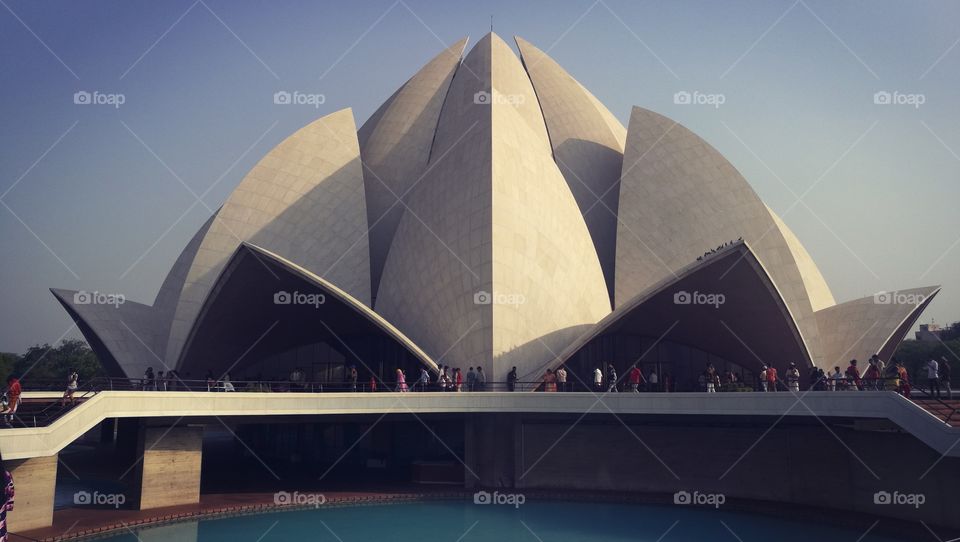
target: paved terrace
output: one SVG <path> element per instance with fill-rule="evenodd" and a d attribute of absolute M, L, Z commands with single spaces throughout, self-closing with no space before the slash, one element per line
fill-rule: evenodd
<path fill-rule="evenodd" d="M 769 393 L 612 393 L 608 394 L 508 392 L 311 393 L 103 391 L 88 399 L 46 427 L 0 429 L 0 450 L 4 459 L 22 459 L 52 456 L 107 418 L 179 418 L 271 416 L 310 416 L 400 413 L 517 413 L 653 415 L 804 417 L 874 419 L 889 420 L 944 456 L 960 458 L 960 427 L 951 427 L 914 403 L 893 392 L 806 392 L 795 395 L 787 392 Z"/>

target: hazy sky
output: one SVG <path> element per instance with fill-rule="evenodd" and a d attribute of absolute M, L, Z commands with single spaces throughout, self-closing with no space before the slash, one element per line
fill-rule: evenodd
<path fill-rule="evenodd" d="M 129 299 L 151 303 L 172 263 L 189 238 L 260 157 L 289 134 L 317 117 L 351 106 L 359 126 L 397 87 L 445 46 L 466 35 L 474 43 L 487 32 L 493 14 L 495 31 L 507 40 L 518 34 L 546 51 L 627 123 L 631 105 L 640 105 L 676 119 L 718 148 L 797 234 L 821 268 L 838 302 L 893 289 L 941 283 L 945 289 L 924 314 L 924 322 L 960 320 L 960 44 L 960 2 L 806 1 L 697 2 L 577 1 L 395 1 L 302 2 L 205 0 L 147 1 L 76 1 L 0 0 L 0 350 L 21 352 L 32 344 L 58 341 L 72 321 L 46 289 L 56 287 L 124 293 Z M 274 105 L 272 93 L 281 90 L 323 94 L 326 102 L 318 107 Z M 674 104 L 677 91 L 724 95 L 722 106 Z M 123 105 L 76 105 L 74 93 L 123 94 Z M 875 92 L 893 92 L 904 104 L 874 104 Z"/>

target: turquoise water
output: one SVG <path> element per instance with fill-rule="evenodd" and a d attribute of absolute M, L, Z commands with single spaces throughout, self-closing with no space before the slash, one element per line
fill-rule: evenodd
<path fill-rule="evenodd" d="M 869 534 L 860 539 L 874 521 L 867 521 L 860 530 L 831 527 L 818 522 L 816 517 L 799 518 L 795 521 L 712 509 L 679 506 L 626 505 L 544 502 L 529 502 L 518 508 L 505 505 L 476 505 L 470 502 L 438 502 L 314 509 L 199 521 L 145 529 L 112 537 L 110 541 L 137 542 L 174 541 L 181 542 L 294 541 L 352 542 L 356 541 L 423 542 L 575 542 L 653 541 L 672 542 L 712 541 L 845 542 L 877 542 L 895 540 Z"/>

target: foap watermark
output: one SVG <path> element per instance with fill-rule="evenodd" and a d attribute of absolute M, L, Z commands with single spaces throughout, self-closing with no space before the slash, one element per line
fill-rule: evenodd
<path fill-rule="evenodd" d="M 520 493 L 500 493 L 499 491 L 489 492 L 481 490 L 474 494 L 474 503 L 480 505 L 494 504 L 501 505 L 510 505 L 518 508 L 525 503 L 525 495 Z"/>
<path fill-rule="evenodd" d="M 682 490 L 674 493 L 674 504 L 683 505 L 690 505 L 711 506 L 718 508 L 725 503 L 725 495 L 721 493 L 702 493 L 698 491 L 690 492 Z"/>
<path fill-rule="evenodd" d="M 290 292 L 284 291 L 276 291 L 273 296 L 273 302 L 277 305 L 310 305 L 316 308 L 325 303 L 325 295 L 321 293 L 304 293 L 297 291 Z"/>
<path fill-rule="evenodd" d="M 474 304 L 479 305 L 511 305 L 516 306 L 526 303 L 525 295 L 517 293 L 503 293 L 479 291 L 474 294 Z"/>
<path fill-rule="evenodd" d="M 318 108 L 325 103 L 325 95 L 318 93 L 303 93 L 299 91 L 278 91 L 273 94 L 273 103 L 277 105 L 306 105 Z"/>
<path fill-rule="evenodd" d="M 674 304 L 681 305 L 711 305 L 717 308 L 725 303 L 725 295 L 721 293 L 705 293 L 697 291 L 690 292 L 682 290 L 674 293 Z"/>
<path fill-rule="evenodd" d="M 298 491 L 290 492 L 284 491 L 280 491 L 274 494 L 274 504 L 280 506 L 313 506 L 318 507 L 326 503 L 325 495 L 321 493 L 302 493 Z"/>
<path fill-rule="evenodd" d="M 718 108 L 725 103 L 726 99 L 725 95 L 721 93 L 705 93 L 695 90 L 693 92 L 682 90 L 673 94 L 673 103 L 679 105 L 709 105 Z"/>
<path fill-rule="evenodd" d="M 97 291 L 90 292 L 81 290 L 74 293 L 73 300 L 76 305 L 110 305 L 117 307 L 125 303 L 125 296 L 122 294 L 108 293 L 104 293 Z"/>
<path fill-rule="evenodd" d="M 879 91 L 874 94 L 873 99 L 874 105 L 906 105 L 915 107 L 917 109 L 926 102 L 925 94 L 919 93 L 902 93 L 898 91 Z"/>
<path fill-rule="evenodd" d="M 120 93 L 103 93 L 99 91 L 89 91 L 81 90 L 73 93 L 73 103 L 77 105 L 109 105 L 118 108 L 126 102 L 126 98 L 124 94 Z"/>
<path fill-rule="evenodd" d="M 897 305 L 907 305 L 918 306 L 925 302 L 927 298 L 926 296 L 918 293 L 911 293 L 896 291 L 885 291 L 874 294 L 874 304 Z"/>
<path fill-rule="evenodd" d="M 502 94 L 493 89 L 493 93 L 482 90 L 475 93 L 473 100 L 476 105 L 483 105 L 498 104 L 516 106 L 522 105 L 526 100 L 526 96 L 522 94 Z"/>
<path fill-rule="evenodd" d="M 886 491 L 879 491 L 874 494 L 873 498 L 874 504 L 881 505 L 898 505 L 911 506 L 918 508 L 925 503 L 926 499 L 924 494 L 920 493 L 901 493 L 897 491 L 890 492 Z"/>
<path fill-rule="evenodd" d="M 83 491 L 74 492 L 73 501 L 75 505 L 88 506 L 112 506 L 117 509 L 126 502 L 126 496 L 121 493 L 101 493 L 97 491 L 91 492 Z"/>

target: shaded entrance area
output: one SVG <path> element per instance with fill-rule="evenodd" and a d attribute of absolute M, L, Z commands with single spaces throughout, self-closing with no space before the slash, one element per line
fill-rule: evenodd
<path fill-rule="evenodd" d="M 409 382 L 415 380 L 422 366 L 434 371 L 435 363 L 405 336 L 367 307 L 329 282 L 285 259 L 253 245 L 243 244 L 232 257 L 204 305 L 178 364 L 178 370 L 184 378 L 198 378 L 210 371 L 217 377 L 228 373 L 233 380 L 287 380 L 293 370 L 299 368 L 305 373 L 304 380 L 327 382 L 332 386 L 343 386 L 347 378 L 346 366 L 356 365 L 360 381 L 366 383 L 372 377 L 382 385 L 396 381 L 396 368 L 404 370 Z"/>
<path fill-rule="evenodd" d="M 753 384 L 763 362 L 783 371 L 791 361 L 798 365 L 803 383 L 812 363 L 806 347 L 781 295 L 769 276 L 746 244 L 739 243 L 675 273 L 670 281 L 665 281 L 636 296 L 599 323 L 593 331 L 575 343 L 559 356 L 559 360 L 576 374 L 574 382 L 593 383 L 593 368 L 613 363 L 621 377 L 635 362 L 642 367 L 646 376 L 655 369 L 660 380 L 666 375 L 672 383 L 671 391 L 701 391 L 698 379 L 709 363 L 713 363 L 722 376 L 728 370 L 737 374 L 742 381 Z"/>

